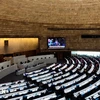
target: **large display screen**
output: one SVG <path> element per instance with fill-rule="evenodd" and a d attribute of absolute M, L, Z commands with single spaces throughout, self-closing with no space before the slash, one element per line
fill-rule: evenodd
<path fill-rule="evenodd" d="M 63 37 L 49 37 L 47 41 L 48 49 L 64 49 L 66 46 L 66 39 Z"/>

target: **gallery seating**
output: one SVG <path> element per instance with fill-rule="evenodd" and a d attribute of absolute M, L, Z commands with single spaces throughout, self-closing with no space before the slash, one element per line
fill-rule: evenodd
<path fill-rule="evenodd" d="M 22 73 L 33 71 L 44 67 L 49 64 L 54 63 L 58 62 L 57 61 L 57 59 L 58 58 L 54 57 L 53 53 L 52 55 L 48 55 L 34 56 L 26 58 L 25 57 L 21 58 L 18 60 L 17 59 L 18 63 L 17 61 L 18 65 L 18 71 L 16 73 L 17 75 L 24 74 Z M 22 63 L 21 64 L 21 62 L 22 62 Z"/>
<path fill-rule="evenodd" d="M 1 79 L 6 76 L 16 71 L 17 69 L 17 64 L 11 65 L 11 61 L 8 61 L 0 63 L 0 79 Z"/>
<path fill-rule="evenodd" d="M 54 54 L 47 54 L 49 55 L 44 55 L 32 56 L 28 57 L 28 61 L 30 62 L 36 60 L 47 59 L 54 58 Z"/>
<path fill-rule="evenodd" d="M 20 55 L 18 56 L 14 56 L 12 59 L 13 64 L 18 64 L 18 60 L 21 59 L 26 58 L 26 55 Z"/>

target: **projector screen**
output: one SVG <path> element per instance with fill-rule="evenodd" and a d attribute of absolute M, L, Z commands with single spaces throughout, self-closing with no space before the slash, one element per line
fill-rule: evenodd
<path fill-rule="evenodd" d="M 66 39 L 63 37 L 50 37 L 47 39 L 47 43 L 48 49 L 64 49 L 66 46 Z"/>

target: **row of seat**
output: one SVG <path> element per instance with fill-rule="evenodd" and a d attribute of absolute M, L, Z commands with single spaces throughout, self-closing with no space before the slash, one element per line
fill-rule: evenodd
<path fill-rule="evenodd" d="M 83 99 L 90 100 L 95 99 L 100 97 L 99 93 L 100 93 L 99 89 L 100 87 L 100 81 L 99 76 L 100 78 L 100 73 L 96 73 L 100 70 L 99 61 L 100 63 L 100 59 L 91 57 L 81 56 L 74 56 L 72 57 L 66 57 L 66 63 L 54 63 L 49 66 L 47 66 L 38 70 L 27 73 L 24 73 L 23 76 L 25 80 L 22 82 L 12 84 L 10 83 L 4 85 L 0 85 L 1 87 L 0 98 L 3 98 L 9 100 L 18 100 L 16 99 L 23 100 L 21 99 L 26 100 L 26 99 L 33 100 L 67 100 L 65 99 L 78 100 Z"/>

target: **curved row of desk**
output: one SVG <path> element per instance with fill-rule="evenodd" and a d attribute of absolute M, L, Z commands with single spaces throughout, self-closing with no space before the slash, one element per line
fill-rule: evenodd
<path fill-rule="evenodd" d="M 73 56 L 71 57 L 66 57 L 66 63 L 54 63 L 44 68 L 27 73 L 24 73 L 23 76 L 23 80 L 19 80 L 19 81 L 0 84 L 0 99 L 9 100 L 69 100 L 67 99 L 74 100 L 95 100 L 100 98 L 100 78 L 99 80 L 100 74 L 100 59 L 95 57 L 79 56 Z"/>

